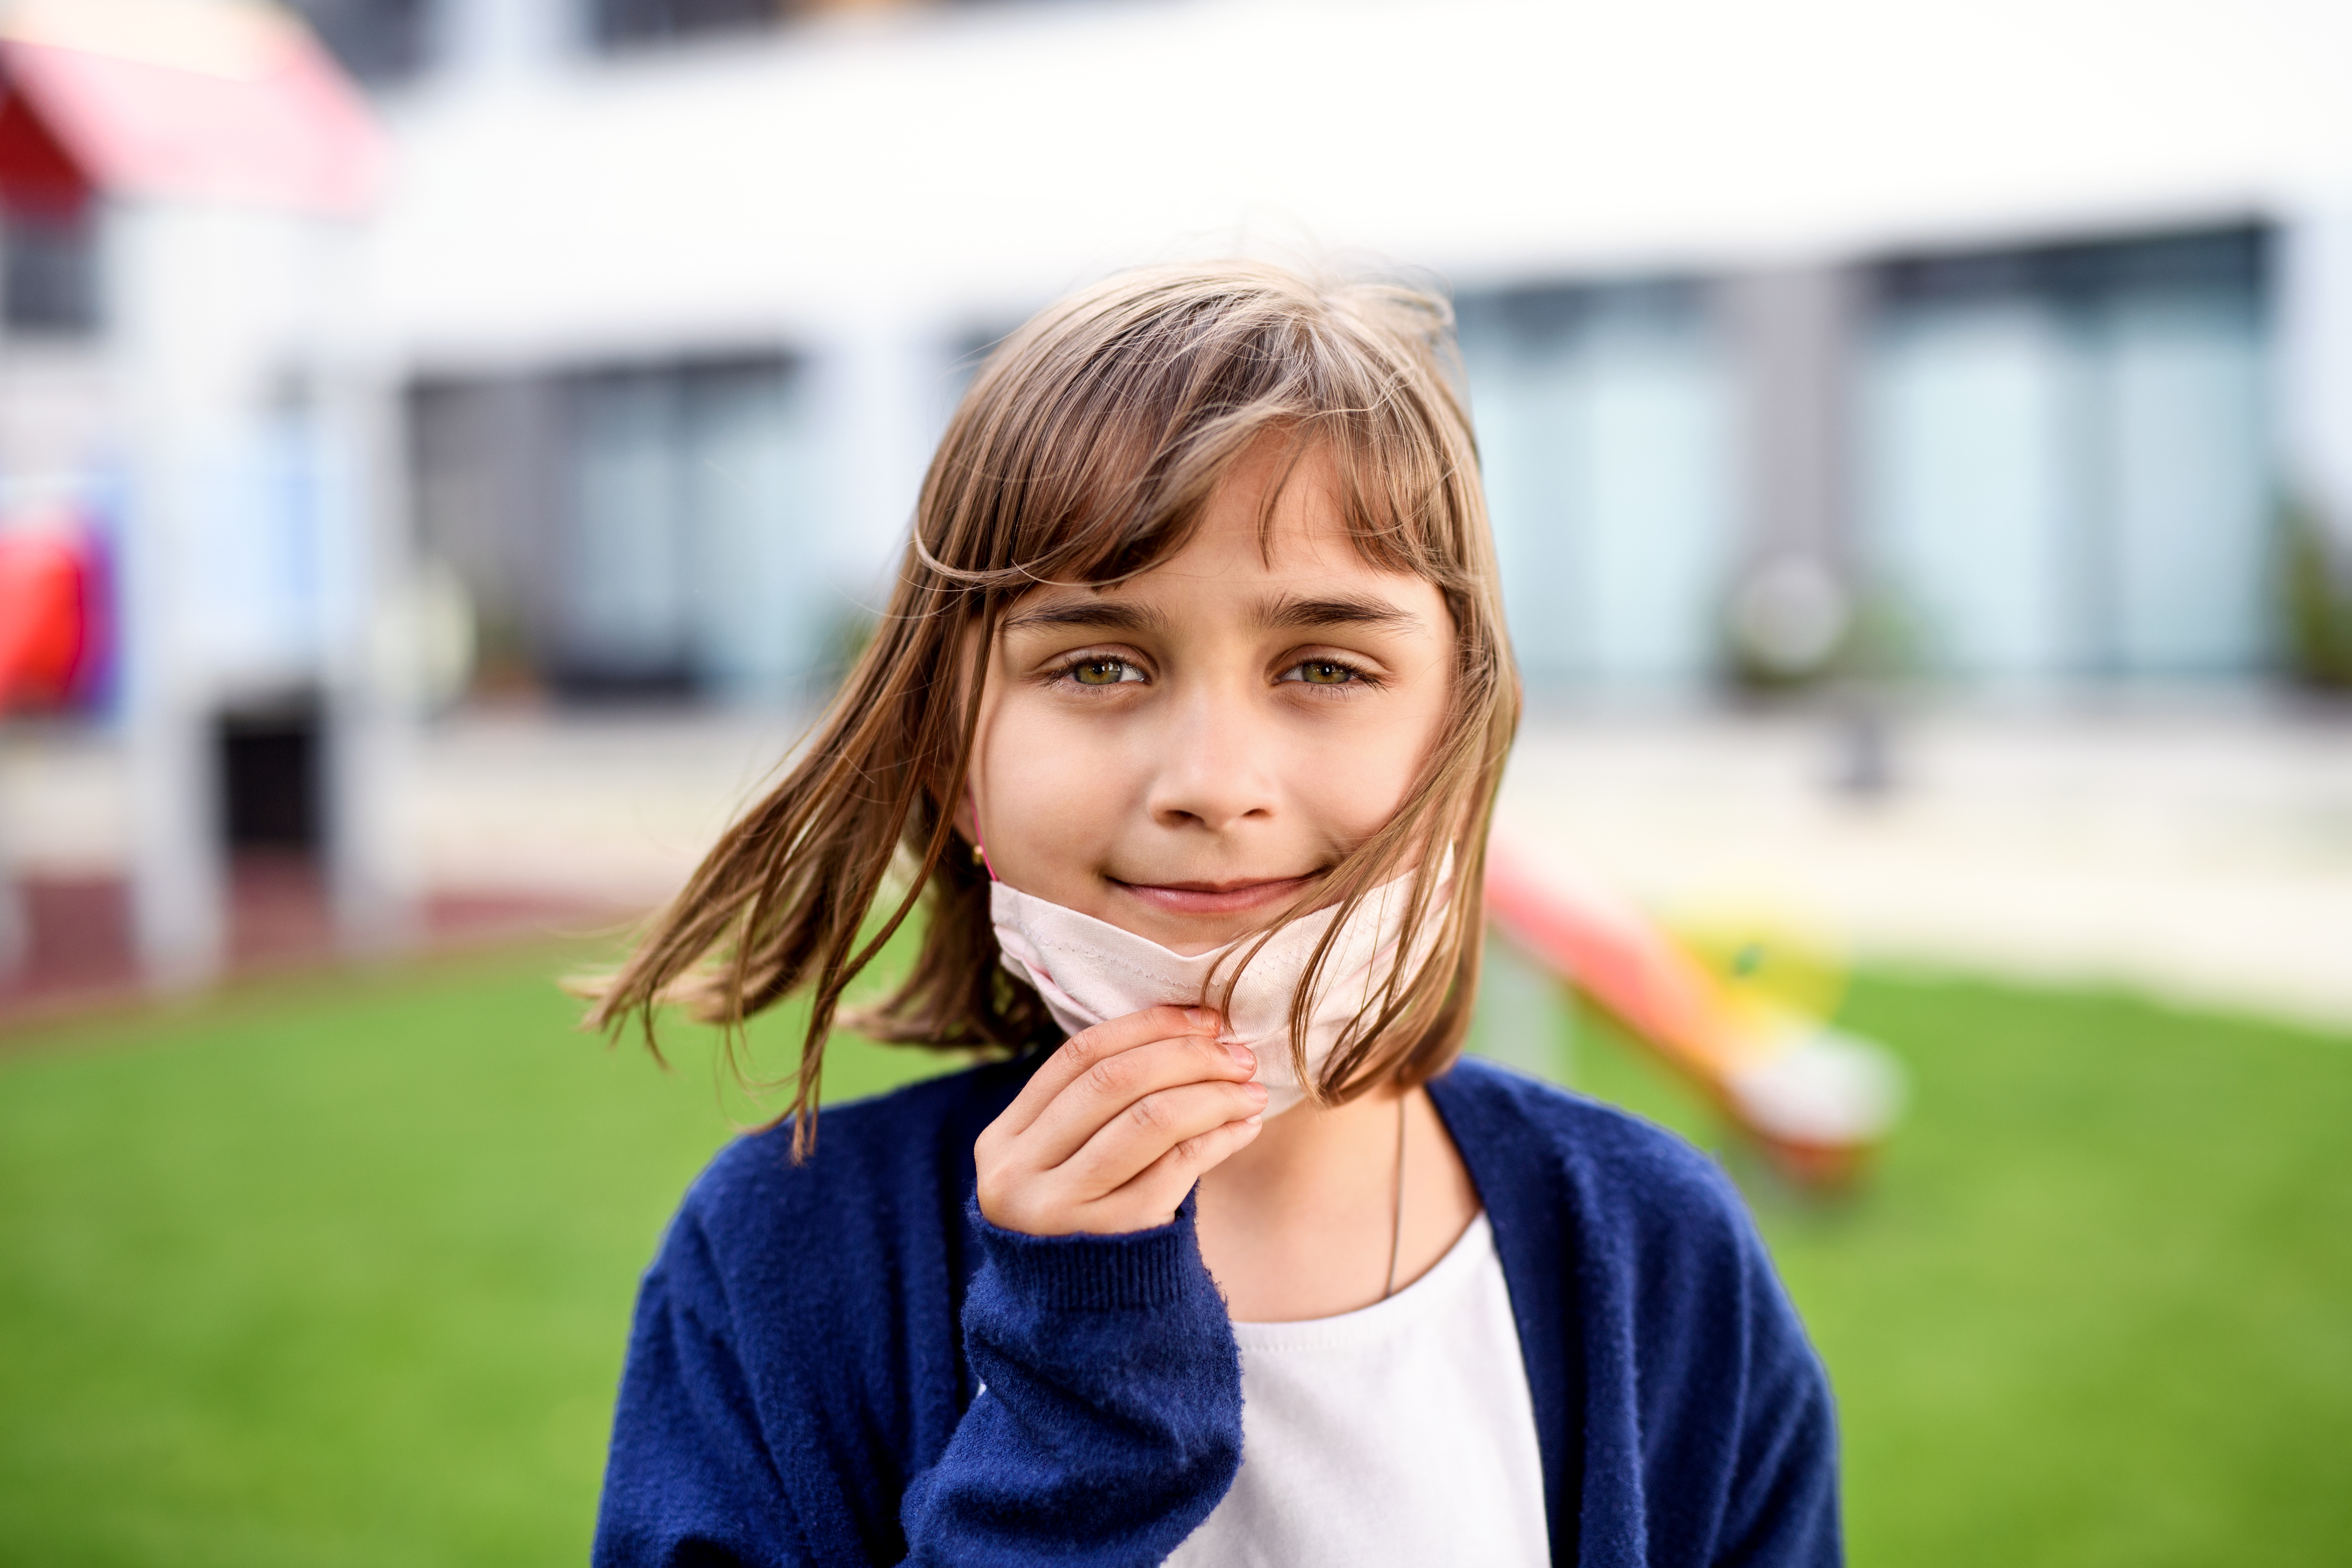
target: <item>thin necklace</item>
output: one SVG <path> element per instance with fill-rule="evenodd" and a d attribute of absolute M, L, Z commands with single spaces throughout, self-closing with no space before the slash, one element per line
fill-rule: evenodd
<path fill-rule="evenodd" d="M 1400 1095 L 1399 1101 L 1396 1159 L 1396 1179 L 1391 1253 L 1386 1283 L 1381 1299 L 1385 1300 L 1394 1293 L 1401 1254 L 1404 1195 L 1406 1139 L 1406 1103 L 1408 1097 Z"/>

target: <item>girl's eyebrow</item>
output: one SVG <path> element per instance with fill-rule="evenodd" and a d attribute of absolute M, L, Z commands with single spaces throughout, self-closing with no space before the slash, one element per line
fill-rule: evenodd
<path fill-rule="evenodd" d="M 1308 629 L 1341 626 L 1370 626 L 1405 631 L 1419 630 L 1424 626 L 1421 616 L 1373 595 L 1341 595 L 1308 598 L 1286 594 L 1261 603 L 1255 620 L 1265 629 Z M 1152 607 L 1110 600 L 1092 599 L 1048 603 L 1014 614 L 1004 622 L 1005 631 L 1034 629 L 1082 629 L 1139 633 L 1165 630 L 1166 617 Z"/>
<path fill-rule="evenodd" d="M 1301 629 L 1348 626 L 1370 626 L 1403 631 L 1419 630 L 1424 626 L 1421 616 L 1380 598 L 1368 595 L 1343 595 L 1326 597 L 1304 598 L 1287 595 L 1265 603 L 1258 612 L 1259 625 L 1269 629 Z"/>
<path fill-rule="evenodd" d="M 1049 603 L 1013 615 L 1004 622 L 1004 631 L 1035 628 L 1078 628 L 1145 633 L 1163 629 L 1166 622 L 1159 613 L 1142 605 L 1097 599 Z"/>

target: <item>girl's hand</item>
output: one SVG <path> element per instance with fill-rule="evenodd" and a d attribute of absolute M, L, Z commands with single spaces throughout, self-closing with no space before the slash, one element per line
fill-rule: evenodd
<path fill-rule="evenodd" d="M 1099 1024 L 1070 1038 L 1038 1069 L 1018 1098 L 979 1136 L 975 1147 L 980 1209 L 992 1225 L 1032 1235 L 1118 1234 L 1166 1225 L 1198 1177 L 1251 1142 L 1259 1131 L 1266 1090 L 1250 1079 L 1256 1059 L 1245 1047 L 1217 1042 L 1218 1018 L 1207 1009 L 1159 1006 Z"/>

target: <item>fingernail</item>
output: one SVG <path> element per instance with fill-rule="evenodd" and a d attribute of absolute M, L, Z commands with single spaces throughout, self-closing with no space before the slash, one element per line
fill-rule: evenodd
<path fill-rule="evenodd" d="M 1249 1080 L 1242 1086 L 1255 1097 L 1263 1100 L 1266 1097 L 1267 1091 L 1265 1086 L 1255 1080 Z"/>
<path fill-rule="evenodd" d="M 1244 1124 L 1254 1128 L 1261 1125 L 1264 1119 L 1262 1112 L 1255 1114 L 1244 1119 Z"/>
<path fill-rule="evenodd" d="M 1196 1026 L 1213 1026 L 1216 1021 L 1215 1015 L 1208 1009 L 1200 1007 L 1189 1007 L 1184 1010 L 1187 1020 Z"/>
<path fill-rule="evenodd" d="M 1255 1054 L 1247 1046 L 1238 1041 L 1224 1041 L 1229 1053 L 1236 1063 L 1244 1067 L 1255 1068 L 1256 1061 Z"/>

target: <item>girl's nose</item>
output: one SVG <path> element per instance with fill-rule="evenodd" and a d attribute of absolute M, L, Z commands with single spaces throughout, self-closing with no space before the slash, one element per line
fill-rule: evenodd
<path fill-rule="evenodd" d="M 1261 723 L 1246 700 L 1229 693 L 1202 691 L 1178 708 L 1156 760 L 1148 805 L 1156 823 L 1168 827 L 1199 826 L 1221 833 L 1244 822 L 1272 819 L 1278 801 L 1278 738 Z"/>

